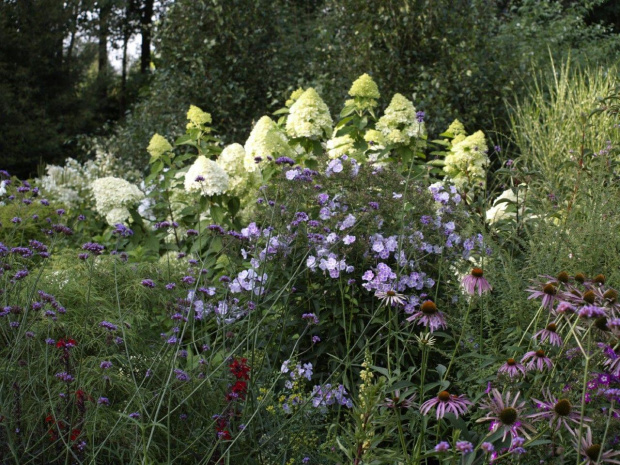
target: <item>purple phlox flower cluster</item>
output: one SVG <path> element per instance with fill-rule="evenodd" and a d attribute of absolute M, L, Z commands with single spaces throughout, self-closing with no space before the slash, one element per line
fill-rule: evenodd
<path fill-rule="evenodd" d="M 141 285 L 148 288 L 153 288 L 155 287 L 155 283 L 150 279 L 144 279 L 141 281 Z"/>
<path fill-rule="evenodd" d="M 285 173 L 285 178 L 290 181 L 312 182 L 314 177 L 318 175 L 318 172 L 305 168 L 301 169 L 296 167 L 288 170 Z"/>
<path fill-rule="evenodd" d="M 343 167 L 342 160 L 339 158 L 329 160 L 325 174 L 327 177 L 331 177 L 333 174 L 342 172 L 343 171 Z"/>
<path fill-rule="evenodd" d="M 252 222 L 245 228 L 241 229 L 241 234 L 244 238 L 249 239 L 255 239 L 259 237 L 261 233 L 260 228 L 257 227 L 256 223 Z"/>
<path fill-rule="evenodd" d="M 348 393 L 343 385 L 333 386 L 329 383 L 321 386 L 319 385 L 314 386 L 311 395 L 311 399 L 312 405 L 316 408 L 325 408 L 330 405 L 337 404 L 348 408 L 352 408 L 353 404 L 352 400 L 347 397 Z"/>
<path fill-rule="evenodd" d="M 348 214 L 343 221 L 338 224 L 338 229 L 342 231 L 350 228 L 354 226 L 356 221 L 356 217 L 352 214 Z"/>
<path fill-rule="evenodd" d="M 251 268 L 250 269 L 241 271 L 228 285 L 229 289 L 232 293 L 239 293 L 245 291 L 251 292 L 257 295 L 262 295 L 265 291 L 265 287 L 268 277 L 266 273 L 259 274 L 255 269 Z"/>
<path fill-rule="evenodd" d="M 112 362 L 108 361 L 102 361 L 100 364 L 100 368 L 103 369 L 108 369 L 112 367 L 113 366 Z"/>
<path fill-rule="evenodd" d="M 428 188 L 433 197 L 434 200 L 444 206 L 450 205 L 450 202 L 457 206 L 462 200 L 462 198 L 458 192 L 456 187 L 452 185 L 446 187 L 440 182 L 433 184 Z"/>
<path fill-rule="evenodd" d="M 218 302 L 216 306 L 214 306 L 213 310 L 216 316 L 217 324 L 230 324 L 246 315 L 247 311 L 243 310 L 238 304 L 240 302 L 236 299 L 232 299 L 228 301 L 223 300 Z"/>
<path fill-rule="evenodd" d="M 380 258 L 384 260 L 388 259 L 392 253 L 396 251 L 398 247 L 398 236 L 392 236 L 385 238 L 380 234 L 377 233 L 372 235 L 369 239 L 370 241 L 370 249 L 376 258 Z"/>

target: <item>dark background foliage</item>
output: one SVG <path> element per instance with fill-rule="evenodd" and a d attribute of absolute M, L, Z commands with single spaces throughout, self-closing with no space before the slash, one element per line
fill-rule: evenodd
<path fill-rule="evenodd" d="M 35 174 L 40 162 L 58 162 L 68 156 L 86 158 L 95 141 L 115 154 L 142 164 L 146 157 L 145 148 L 154 131 L 170 137 L 181 133 L 188 105 L 193 103 L 214 114 L 214 124 L 226 142 L 244 142 L 253 124 L 264 113 L 280 108 L 290 92 L 300 86 L 315 86 L 333 111 L 337 113 L 351 82 L 365 71 L 372 74 L 382 92 L 381 105 L 386 106 L 394 92 L 403 93 L 426 113 L 431 134 L 441 132 L 455 118 L 461 119 L 470 131 L 477 129 L 505 134 L 508 127 L 505 101 L 522 94 L 527 80 L 533 72 L 549 72 L 551 60 L 570 58 L 580 65 L 606 65 L 618 61 L 620 9 L 613 0 L 575 1 L 507 0 L 387 0 L 380 2 L 361 2 L 354 0 L 180 0 L 159 2 L 152 0 L 75 0 L 64 2 L 48 0 L 0 1 L 0 155 L 3 167 L 23 176 Z M 113 47 L 125 51 L 132 38 L 141 40 L 139 55 L 132 63 L 127 52 L 119 70 L 112 67 L 108 56 Z"/>

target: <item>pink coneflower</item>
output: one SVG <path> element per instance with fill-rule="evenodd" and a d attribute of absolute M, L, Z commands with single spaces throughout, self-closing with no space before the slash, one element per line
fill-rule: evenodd
<path fill-rule="evenodd" d="M 581 443 L 579 449 L 580 453 L 585 459 L 584 465 L 594 465 L 605 462 L 609 463 L 620 464 L 620 461 L 611 458 L 620 454 L 620 451 L 609 450 L 605 452 L 602 452 L 602 445 L 593 443 L 591 430 L 588 428 L 585 435 L 581 439 Z M 575 444 L 575 446 L 579 446 L 579 444 Z"/>
<path fill-rule="evenodd" d="M 477 422 L 492 421 L 490 429 L 493 433 L 499 429 L 503 430 L 503 435 L 502 440 L 504 441 L 509 433 L 514 437 L 519 436 L 520 433 L 529 439 L 528 431 L 533 432 L 537 431 L 528 423 L 522 415 L 522 412 L 525 402 L 517 402 L 520 396 L 520 392 L 515 395 L 511 400 L 512 395 L 509 391 L 505 393 L 503 398 L 498 389 L 493 389 L 487 401 L 481 402 L 480 407 L 488 411 L 487 415 L 477 420 Z"/>
<path fill-rule="evenodd" d="M 391 289 L 386 290 L 388 291 L 376 291 L 375 296 L 376 297 L 381 300 L 384 304 L 392 306 L 400 305 L 404 305 L 407 299 L 405 295 L 398 293 Z"/>
<path fill-rule="evenodd" d="M 430 333 L 440 328 L 446 328 L 447 326 L 445 319 L 445 315 L 437 309 L 437 307 L 435 303 L 429 300 L 427 300 L 420 305 L 420 309 L 409 317 L 406 320 L 410 322 L 418 320 L 417 324 L 422 325 L 429 328 Z"/>
<path fill-rule="evenodd" d="M 542 297 L 542 306 L 548 309 L 548 310 L 552 310 L 554 303 L 558 300 L 557 293 L 558 295 L 558 290 L 556 286 L 553 282 L 549 282 L 540 289 L 530 288 L 526 290 L 531 293 L 527 300 Z"/>
<path fill-rule="evenodd" d="M 578 425 L 583 421 L 591 421 L 591 418 L 581 417 L 579 412 L 574 410 L 573 406 L 567 398 L 559 399 L 553 395 L 547 390 L 544 401 L 533 398 L 531 399 L 538 404 L 538 408 L 544 411 L 528 416 L 532 418 L 549 420 L 549 427 L 556 431 L 559 430 L 562 425 L 572 434 L 576 434 L 568 422 L 570 421 Z"/>
<path fill-rule="evenodd" d="M 419 411 L 424 415 L 427 415 L 432 408 L 436 406 L 436 415 L 437 419 L 443 418 L 446 412 L 452 412 L 457 417 L 467 412 L 468 408 L 472 403 L 466 399 L 464 395 L 457 396 L 453 395 L 446 391 L 441 391 L 436 397 L 429 400 L 422 404 Z"/>
<path fill-rule="evenodd" d="M 549 323 L 546 327 L 535 334 L 532 339 L 536 340 L 540 337 L 540 343 L 545 342 L 548 338 L 550 345 L 560 346 L 562 345 L 562 341 L 561 337 L 557 333 L 557 325 L 554 323 Z"/>
<path fill-rule="evenodd" d="M 533 370 L 535 366 L 538 371 L 543 371 L 545 366 L 550 369 L 554 366 L 550 358 L 548 358 L 543 350 L 538 350 L 536 351 L 531 351 L 526 353 L 521 360 L 521 363 L 524 363 L 529 360 L 526 366 L 526 370 Z"/>
<path fill-rule="evenodd" d="M 395 389 L 391 397 L 386 397 L 382 405 L 388 408 L 395 409 L 401 409 L 405 410 L 413 407 L 417 407 L 417 404 L 415 403 L 415 399 L 417 395 L 415 393 L 407 397 L 401 396 L 400 389 Z"/>
<path fill-rule="evenodd" d="M 518 377 L 522 375 L 524 376 L 526 375 L 526 371 L 525 367 L 514 359 L 510 358 L 498 369 L 498 373 L 504 373 L 508 374 L 510 378 Z"/>
<path fill-rule="evenodd" d="M 470 274 L 466 275 L 462 280 L 463 287 L 468 294 L 474 295 L 477 289 L 479 296 L 492 290 L 491 286 L 488 282 L 483 276 L 483 269 L 475 267 L 471 270 Z"/>

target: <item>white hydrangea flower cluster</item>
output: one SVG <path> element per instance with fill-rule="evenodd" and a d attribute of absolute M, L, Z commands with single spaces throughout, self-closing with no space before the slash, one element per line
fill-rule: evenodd
<path fill-rule="evenodd" d="M 328 155 L 330 159 L 335 159 L 340 157 L 344 155 L 349 155 L 353 153 L 355 149 L 354 146 L 354 141 L 352 137 L 348 134 L 338 137 L 334 137 L 327 142 L 326 147 L 328 151 Z"/>
<path fill-rule="evenodd" d="M 306 137 L 310 138 L 315 137 L 331 136 L 333 122 L 328 108 L 317 92 L 313 88 L 309 88 L 291 105 L 286 124 L 286 130 L 289 136 L 293 138 Z"/>
<path fill-rule="evenodd" d="M 517 188 L 521 191 L 517 195 L 512 188 L 506 190 L 495 199 L 491 208 L 486 211 L 486 220 L 490 225 L 503 220 L 515 219 L 517 215 L 516 209 L 517 211 L 518 209 L 520 217 L 524 217 L 525 213 L 524 205 L 525 189 L 528 187 L 524 184 L 522 184 Z M 513 205 L 516 208 L 508 208 Z"/>
<path fill-rule="evenodd" d="M 369 110 L 377 106 L 377 99 L 381 98 L 377 85 L 369 75 L 365 73 L 356 80 L 353 83 L 349 91 L 349 95 L 354 98 L 345 102 L 345 106 L 355 106 L 360 111 L 365 110 Z"/>
<path fill-rule="evenodd" d="M 376 130 L 381 132 L 390 144 L 409 144 L 412 138 L 416 138 L 425 135 L 426 131 L 424 123 L 418 121 L 415 108 L 412 102 L 401 94 L 396 93 L 392 99 L 383 116 L 377 121 Z"/>
<path fill-rule="evenodd" d="M 91 183 L 91 187 L 95 200 L 95 207 L 98 213 L 106 217 L 106 221 L 111 225 L 118 223 L 126 223 L 130 217 L 129 208 L 135 208 L 144 198 L 144 194 L 136 185 L 132 184 L 125 180 L 117 177 L 110 176 L 97 179 Z"/>
<path fill-rule="evenodd" d="M 486 182 L 486 168 L 489 163 L 489 159 L 487 155 L 488 148 L 486 142 L 484 133 L 480 130 L 475 133 L 466 137 L 462 136 L 462 140 L 453 140 L 451 150 L 449 154 L 445 159 L 444 171 L 455 185 L 459 188 L 463 188 L 466 184 L 470 189 L 479 186 L 484 186 Z"/>
<path fill-rule="evenodd" d="M 97 178 L 122 174 L 124 178 L 136 180 L 141 178 L 139 171 L 127 166 L 111 154 L 97 147 L 95 159 L 86 161 L 82 166 L 77 160 L 70 158 L 66 159 L 64 166 L 52 165 L 47 165 L 45 175 L 36 181 L 48 198 L 59 202 L 67 208 L 77 208 L 84 205 L 90 206 L 93 202 L 93 195 L 90 184 Z"/>
<path fill-rule="evenodd" d="M 215 162 L 202 155 L 195 160 L 194 164 L 190 167 L 185 176 L 184 183 L 185 190 L 188 192 L 200 192 L 202 195 L 209 196 L 221 194 L 227 191 L 229 187 L 229 175 Z"/>
<path fill-rule="evenodd" d="M 286 135 L 280 130 L 272 119 L 267 116 L 263 116 L 256 124 L 250 134 L 244 146 L 246 152 L 244 162 L 245 169 L 250 172 L 258 171 L 260 165 L 266 163 L 270 158 L 287 157 L 294 158 L 295 154 L 289 145 Z"/>
<path fill-rule="evenodd" d="M 244 147 L 237 143 L 226 146 L 217 160 L 217 164 L 229 175 L 229 186 L 228 193 L 235 196 L 242 198 L 257 185 L 259 178 L 259 173 L 256 171 L 250 172 L 246 170 L 244 162 L 246 157 L 246 153 Z"/>

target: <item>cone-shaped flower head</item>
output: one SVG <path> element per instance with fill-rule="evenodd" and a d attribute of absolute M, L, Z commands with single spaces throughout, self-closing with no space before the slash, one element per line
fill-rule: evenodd
<path fill-rule="evenodd" d="M 286 106 L 290 108 L 296 101 L 304 93 L 304 89 L 302 88 L 298 88 L 297 90 L 293 91 L 289 98 L 285 103 Z"/>
<path fill-rule="evenodd" d="M 484 185 L 486 181 L 486 168 L 489 163 L 489 159 L 486 153 L 488 149 L 483 131 L 478 131 L 457 143 L 453 144 L 450 154 L 446 157 L 445 162 L 444 170 L 456 186 L 460 188 L 466 185 L 473 187 L 480 185 Z"/>
<path fill-rule="evenodd" d="M 156 159 L 162 156 L 164 153 L 171 152 L 173 148 L 169 142 L 162 136 L 156 133 L 151 139 L 147 149 L 152 158 Z"/>
<path fill-rule="evenodd" d="M 225 170 L 220 167 L 217 163 L 201 155 L 198 157 L 185 175 L 184 185 L 186 192 L 200 192 L 206 196 L 221 194 L 227 191 L 229 186 L 229 178 Z"/>
<path fill-rule="evenodd" d="M 246 170 L 253 172 L 258 170 L 259 165 L 269 160 L 269 156 L 274 159 L 285 156 L 294 158 L 294 153 L 288 142 L 286 135 L 282 133 L 273 120 L 267 116 L 263 116 L 255 125 L 244 147 L 246 152 L 244 163 Z"/>
<path fill-rule="evenodd" d="M 380 98 L 380 94 L 377 85 L 372 78 L 368 74 L 364 73 L 355 81 L 353 83 L 348 93 L 351 97 L 356 97 L 374 99 Z"/>
<path fill-rule="evenodd" d="M 321 137 L 324 135 L 331 136 L 333 122 L 327 106 L 318 94 L 313 88 L 309 88 L 291 105 L 286 125 L 286 130 L 289 136 L 293 138 L 304 137 Z"/>
<path fill-rule="evenodd" d="M 385 137 L 390 144 L 409 144 L 411 137 L 419 137 L 425 134 L 425 127 L 424 123 L 418 121 L 413 103 L 397 92 L 392 99 L 390 104 L 386 109 L 384 114 L 377 122 L 376 127 Z"/>
<path fill-rule="evenodd" d="M 187 125 L 187 129 L 191 129 L 196 128 L 205 130 L 206 128 L 208 133 L 211 129 L 203 127 L 212 122 L 212 118 L 210 114 L 204 111 L 197 106 L 191 105 L 187 113 L 187 118 L 189 121 Z"/>
<path fill-rule="evenodd" d="M 446 131 L 448 133 L 452 134 L 455 138 L 461 135 L 463 139 L 466 135 L 466 132 L 463 124 L 457 119 L 455 119 L 450 125 Z"/>
<path fill-rule="evenodd" d="M 368 74 L 364 74 L 354 81 L 349 91 L 349 95 L 355 98 L 345 102 L 345 106 L 356 106 L 358 110 L 373 109 L 377 104 L 377 99 L 381 97 L 377 86 L 373 79 Z"/>

